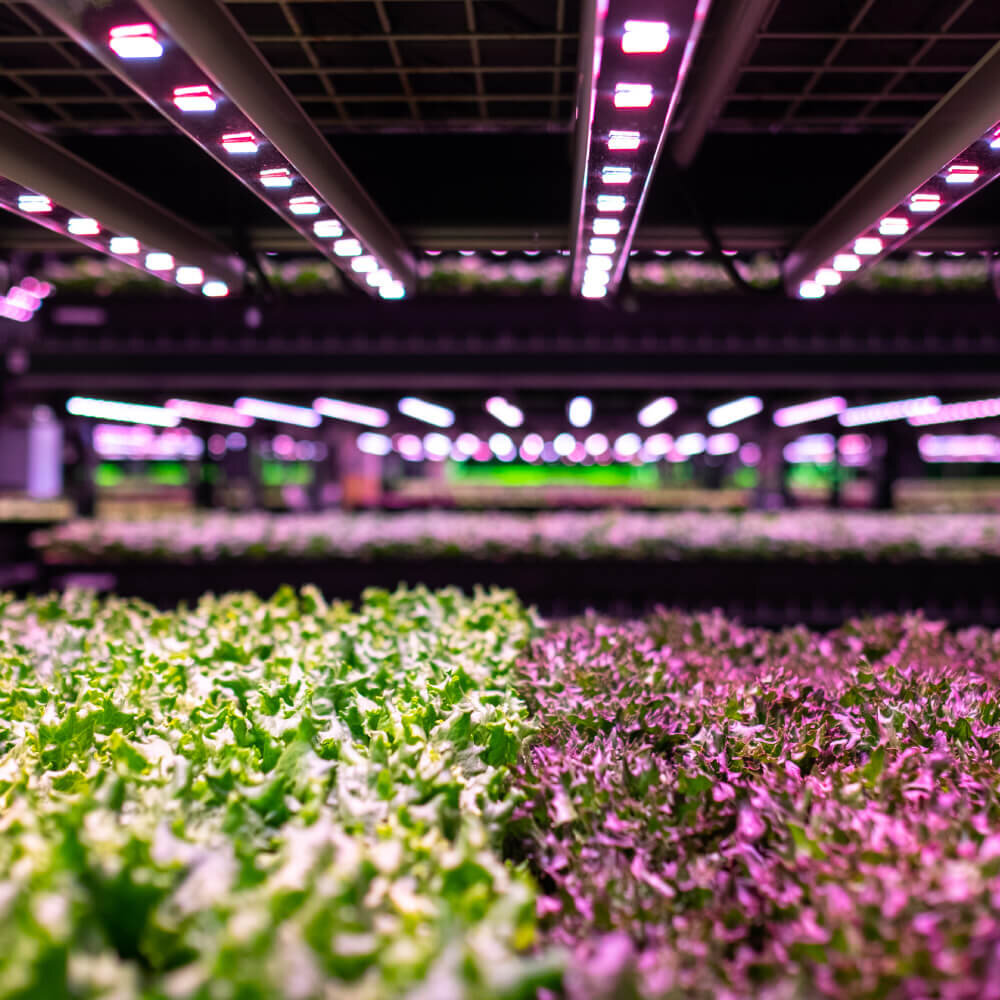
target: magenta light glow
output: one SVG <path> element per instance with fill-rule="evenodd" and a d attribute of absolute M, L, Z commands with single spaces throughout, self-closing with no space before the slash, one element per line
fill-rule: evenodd
<path fill-rule="evenodd" d="M 504 398 L 499 396 L 494 396 L 486 400 L 485 408 L 488 413 L 506 426 L 513 428 L 520 427 L 524 421 L 524 415 L 521 409 L 514 405 Z"/>
<path fill-rule="evenodd" d="M 605 255 L 613 255 L 616 251 L 616 244 L 614 239 L 603 237 L 592 237 L 589 243 L 589 250 L 590 254 Z"/>
<path fill-rule="evenodd" d="M 783 454 L 785 461 L 791 464 L 801 464 L 808 463 L 827 464 L 833 461 L 835 456 L 836 440 L 832 434 L 814 434 L 802 436 L 784 447 Z"/>
<path fill-rule="evenodd" d="M 716 407 L 708 412 L 707 419 L 710 425 L 717 428 L 727 426 L 749 418 L 761 412 L 763 408 L 763 401 L 757 396 L 746 396 Z"/>
<path fill-rule="evenodd" d="M 568 457 L 576 448 L 577 442 L 573 434 L 566 432 L 562 432 L 553 440 L 553 447 L 557 456 L 564 458 Z"/>
<path fill-rule="evenodd" d="M 491 435 L 488 442 L 490 450 L 495 457 L 502 461 L 511 461 L 517 456 L 517 447 L 509 435 L 503 432 L 498 432 Z"/>
<path fill-rule="evenodd" d="M 571 425 L 576 428 L 583 428 L 589 425 L 593 417 L 594 407 L 591 398 L 584 396 L 577 396 L 570 400 L 567 406 L 567 417 Z"/>
<path fill-rule="evenodd" d="M 638 414 L 638 423 L 642 426 L 648 428 L 654 427 L 670 417 L 677 411 L 678 406 L 674 397 L 664 396 L 654 400 L 642 408 Z"/>
<path fill-rule="evenodd" d="M 873 256 L 881 253 L 883 248 L 883 241 L 877 237 L 859 237 L 854 244 L 854 253 L 860 256 Z"/>
<path fill-rule="evenodd" d="M 908 417 L 908 423 L 917 426 L 991 418 L 1000 416 L 1000 398 L 989 398 L 980 400 L 943 404 L 935 412 Z"/>
<path fill-rule="evenodd" d="M 613 195 L 603 194 L 596 197 L 596 207 L 599 212 L 622 212 L 626 207 L 626 198 L 622 195 Z"/>
<path fill-rule="evenodd" d="M 630 167 L 612 166 L 605 166 L 601 172 L 601 178 L 604 183 L 610 185 L 622 185 L 629 184 L 632 179 L 632 171 Z"/>
<path fill-rule="evenodd" d="M 139 253 L 141 249 L 139 241 L 135 238 L 122 236 L 111 237 L 109 244 L 109 249 L 112 254 L 127 256 L 135 255 Z"/>
<path fill-rule="evenodd" d="M 386 410 L 379 408 L 337 399 L 319 397 L 313 401 L 313 409 L 325 417 L 379 428 L 387 426 L 390 420 L 390 415 Z"/>
<path fill-rule="evenodd" d="M 607 453 L 609 451 L 610 445 L 608 438 L 602 433 L 596 432 L 589 435 L 584 442 L 584 446 L 587 453 L 595 458 Z"/>
<path fill-rule="evenodd" d="M 941 208 L 942 200 L 941 195 L 934 193 L 917 193 L 912 196 L 910 200 L 909 207 L 911 212 L 920 213 L 932 213 L 936 212 Z"/>
<path fill-rule="evenodd" d="M 357 447 L 361 452 L 372 455 L 381 456 L 386 456 L 392 451 L 392 440 L 386 435 L 374 432 L 363 432 L 357 437 L 356 442 Z"/>
<path fill-rule="evenodd" d="M 613 449 L 616 456 L 623 460 L 630 460 L 639 454 L 643 443 L 639 435 L 633 432 L 629 432 L 619 436 L 615 441 Z"/>
<path fill-rule="evenodd" d="M 815 280 L 807 280 L 800 283 L 798 291 L 799 298 L 806 300 L 814 300 L 823 298 L 826 293 L 826 289 L 823 284 Z"/>
<path fill-rule="evenodd" d="M 152 59 L 161 57 L 164 49 L 158 40 L 155 27 L 148 23 L 116 26 L 111 28 L 108 41 L 109 46 L 121 59 Z"/>
<path fill-rule="evenodd" d="M 479 450 L 482 443 L 476 435 L 469 432 L 464 432 L 457 437 L 455 444 L 455 449 L 459 455 L 465 458 L 471 458 L 476 455 Z"/>
<path fill-rule="evenodd" d="M 953 164 L 947 168 L 945 176 L 946 183 L 951 184 L 971 184 L 979 180 L 981 171 L 977 165 L 973 164 Z"/>
<path fill-rule="evenodd" d="M 740 445 L 740 440 L 736 434 L 728 432 L 712 435 L 707 438 L 706 445 L 707 454 L 714 456 L 723 456 L 736 453 Z"/>
<path fill-rule="evenodd" d="M 661 432 L 650 436 L 643 444 L 643 451 L 646 457 L 652 460 L 664 457 L 670 452 L 674 445 L 674 438 L 669 434 Z"/>
<path fill-rule="evenodd" d="M 254 425 L 255 421 L 252 415 L 239 411 L 231 407 L 195 401 L 180 399 L 170 399 L 164 404 L 164 408 L 177 414 L 184 419 L 242 428 L 248 428 Z"/>
<path fill-rule="evenodd" d="M 849 273 L 859 270 L 861 266 L 861 262 L 858 256 L 852 253 L 846 254 L 835 255 L 833 262 L 833 266 L 838 272 Z"/>
<path fill-rule="evenodd" d="M 259 419 L 298 426 L 313 428 L 317 427 L 322 421 L 320 414 L 309 408 L 281 403 L 250 397 L 241 397 L 235 401 L 234 406 L 237 411 Z"/>
<path fill-rule="evenodd" d="M 369 255 L 365 255 L 351 259 L 351 267 L 354 272 L 363 274 L 372 273 L 378 270 L 378 263 L 375 257 Z"/>
<path fill-rule="evenodd" d="M 625 109 L 642 109 L 650 107 L 653 102 L 653 88 L 650 84 L 621 82 L 615 85 L 614 102 L 616 108 Z"/>
<path fill-rule="evenodd" d="M 443 428 L 452 427 L 455 421 L 455 415 L 453 411 L 446 407 L 415 397 L 406 396 L 400 399 L 397 406 L 400 413 L 415 420 Z"/>
<path fill-rule="evenodd" d="M 935 396 L 921 397 L 848 408 L 839 415 L 838 419 L 841 425 L 850 427 L 905 419 L 935 413 L 941 408 L 941 401 Z"/>
<path fill-rule="evenodd" d="M 293 181 L 289 168 L 273 168 L 260 171 L 259 178 L 261 185 L 266 188 L 274 189 L 291 188 Z"/>
<path fill-rule="evenodd" d="M 655 54 L 665 52 L 668 46 L 670 37 L 669 25 L 665 22 L 659 21 L 627 20 L 624 26 L 624 33 L 622 39 L 622 51 L 628 54 Z"/>
<path fill-rule="evenodd" d="M 146 255 L 145 262 L 145 266 L 147 270 L 155 272 L 163 272 L 172 270 L 174 266 L 174 259 L 172 255 L 168 253 L 158 252 L 151 252 Z"/>
<path fill-rule="evenodd" d="M 66 410 L 70 415 L 118 422 L 142 424 L 164 427 L 176 427 L 181 420 L 180 415 L 161 407 L 73 396 L 66 402 Z"/>
<path fill-rule="evenodd" d="M 290 212 L 295 215 L 302 216 L 314 215 L 319 214 L 321 207 L 316 197 L 311 195 L 306 195 L 290 199 L 288 206 Z"/>
<path fill-rule="evenodd" d="M 431 432 L 424 436 L 423 441 L 423 447 L 425 455 L 429 460 L 438 462 L 446 460 L 450 456 L 452 449 L 452 442 L 449 437 L 440 432 Z"/>
<path fill-rule="evenodd" d="M 44 195 L 34 194 L 21 194 L 18 198 L 18 208 L 23 212 L 31 214 L 40 214 L 53 212 L 53 205 L 51 199 Z"/>
<path fill-rule="evenodd" d="M 781 408 L 775 411 L 773 418 L 775 425 L 782 427 L 787 427 L 829 418 L 844 412 L 847 408 L 847 402 L 843 397 L 835 396 Z"/>
<path fill-rule="evenodd" d="M 681 435 L 674 441 L 674 451 L 683 458 L 692 457 L 704 453 L 707 446 L 707 441 L 704 434 L 696 432 Z"/>
<path fill-rule="evenodd" d="M 224 135 L 221 140 L 222 147 L 229 153 L 241 155 L 246 154 L 257 154 L 260 143 L 252 132 L 240 132 Z"/>
<path fill-rule="evenodd" d="M 338 238 L 343 236 L 343 225 L 338 219 L 325 219 L 316 221 L 313 225 L 313 231 L 316 236 L 320 238 Z"/>
<path fill-rule="evenodd" d="M 633 151 L 638 149 L 641 143 L 641 133 L 637 131 L 621 130 L 613 130 L 609 132 L 607 143 L 607 147 L 609 151 Z"/>
<path fill-rule="evenodd" d="M 919 438 L 918 445 L 921 456 L 924 461 L 931 463 L 986 462 L 1000 462 L 1000 438 L 992 434 L 972 435 L 938 435 L 924 434 Z"/>
<path fill-rule="evenodd" d="M 217 102 L 210 87 L 206 85 L 198 85 L 175 88 L 173 92 L 173 103 L 180 110 L 184 112 L 214 112 L 217 107 Z"/>
<path fill-rule="evenodd" d="M 76 217 L 68 219 L 67 230 L 71 235 L 82 236 L 96 236 L 100 234 L 101 228 L 97 220 L 89 217 Z"/>
<path fill-rule="evenodd" d="M 888 236 L 900 236 L 905 234 L 909 231 L 910 225 L 908 219 L 901 217 L 886 217 L 881 220 L 879 224 L 879 231 L 881 235 Z"/>
<path fill-rule="evenodd" d="M 333 245 L 333 250 L 336 256 L 341 257 L 354 257 L 359 256 L 363 253 L 363 249 L 359 241 L 354 238 L 338 239 Z"/>
<path fill-rule="evenodd" d="M 592 229 L 595 236 L 615 236 L 619 234 L 621 230 L 621 224 L 618 219 L 604 218 L 594 218 Z M 610 264 L 610 258 L 608 258 Z"/>
<path fill-rule="evenodd" d="M 178 284 L 187 286 L 200 285 L 204 279 L 204 275 L 201 268 L 193 266 L 182 266 L 177 268 L 175 277 Z"/>

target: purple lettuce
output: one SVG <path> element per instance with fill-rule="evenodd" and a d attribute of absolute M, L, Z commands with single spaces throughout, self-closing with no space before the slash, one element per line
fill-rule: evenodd
<path fill-rule="evenodd" d="M 523 759 L 520 779 L 528 795 L 516 819 L 543 892 L 537 905 L 549 942 L 573 949 L 568 991 L 572 997 L 891 997 L 1000 998 L 1000 633 L 972 629 L 956 634 L 918 617 L 854 623 L 824 637 L 799 628 L 778 633 L 740 627 L 721 617 L 661 613 L 648 622 L 614 626 L 593 619 L 548 634 L 522 666 L 523 693 L 534 711 L 540 732 Z"/>

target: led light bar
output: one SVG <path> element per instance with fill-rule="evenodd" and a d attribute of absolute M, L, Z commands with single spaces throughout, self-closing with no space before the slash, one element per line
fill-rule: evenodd
<path fill-rule="evenodd" d="M 638 412 L 638 421 L 641 426 L 648 428 L 658 425 L 675 413 L 678 407 L 675 398 L 665 396 L 657 399 L 646 405 Z"/>
<path fill-rule="evenodd" d="M 345 421 L 378 428 L 387 426 L 390 420 L 389 413 L 380 408 L 324 397 L 319 397 L 313 401 L 313 409 L 328 418 Z"/>
<path fill-rule="evenodd" d="M 906 419 L 937 413 L 941 408 L 940 399 L 934 395 L 848 408 L 838 415 L 838 420 L 841 425 L 851 427 Z"/>
<path fill-rule="evenodd" d="M 96 399 L 73 396 L 66 402 L 66 410 L 71 415 L 111 421 L 166 427 L 176 427 L 181 421 L 181 415 L 162 407 Z"/>
<path fill-rule="evenodd" d="M 571 293 L 596 300 L 614 294 L 620 285 L 651 181 L 712 0 L 668 0 L 655 4 L 636 4 L 635 0 L 586 0 L 582 19 L 572 229 Z M 588 265 L 587 254 L 611 256 L 613 263 L 606 280 L 595 278 L 595 269 Z M 603 230 L 594 224 L 600 215 L 620 214 L 618 230 Z M 621 233 L 622 237 L 594 247 L 595 238 Z"/>
<path fill-rule="evenodd" d="M 933 412 L 915 415 L 907 418 L 909 424 L 914 426 L 958 422 L 996 417 L 1000 417 L 1000 398 L 989 398 L 981 400 L 944 404 Z"/>
<path fill-rule="evenodd" d="M 740 445 L 740 440 L 736 434 L 728 432 L 712 435 L 707 438 L 706 445 L 706 453 L 713 456 L 722 456 L 736 453 Z"/>
<path fill-rule="evenodd" d="M 1000 462 L 1000 438 L 991 434 L 975 435 L 936 435 L 926 434 L 919 437 L 918 444 L 921 457 L 924 461 L 931 463 L 984 462 Z"/>
<path fill-rule="evenodd" d="M 42 302 L 54 290 L 50 284 L 28 276 L 12 287 L 4 295 L 0 296 L 0 317 L 21 323 L 28 322 L 41 306 Z"/>
<path fill-rule="evenodd" d="M 177 414 L 184 419 L 242 428 L 248 428 L 254 425 L 255 421 L 254 417 L 230 407 L 194 401 L 179 399 L 170 399 L 164 404 L 164 408 Z"/>
<path fill-rule="evenodd" d="M 836 286 L 822 284 L 817 277 L 821 269 L 832 268 L 847 276 L 871 267 L 994 180 L 1000 173 L 1000 149 L 995 145 L 1000 125 L 1000 44 L 996 45 L 841 201 L 834 209 L 799 242 L 787 259 L 784 270 L 786 289 L 801 298 L 822 298 Z M 852 267 L 840 266 L 849 261 Z"/>
<path fill-rule="evenodd" d="M 511 428 L 520 427 L 524 421 L 524 415 L 521 409 L 511 403 L 503 397 L 495 396 L 487 400 L 484 407 L 489 414 L 502 423 Z"/>
<path fill-rule="evenodd" d="M 211 238 L 49 140 L 0 111 L 0 207 L 97 253 L 114 257 L 136 269 L 167 283 L 182 284 L 173 270 L 161 266 L 167 257 L 188 267 L 197 266 L 204 276 L 236 286 L 242 281 L 243 268 L 240 260 Z"/>
<path fill-rule="evenodd" d="M 674 450 L 680 456 L 686 458 L 701 454 L 706 450 L 707 444 L 707 440 L 705 435 L 699 432 L 694 432 L 681 435 L 674 441 Z"/>
<path fill-rule="evenodd" d="M 359 450 L 364 453 L 383 457 L 389 454 L 392 450 L 392 440 L 386 435 L 374 432 L 363 432 L 357 437 L 356 444 Z"/>
<path fill-rule="evenodd" d="M 370 293 L 398 299 L 415 290 L 417 277 L 414 259 L 401 239 L 326 140 L 223 3 L 213 0 L 112 0 L 108 3 L 79 3 L 74 0 L 36 0 L 44 15 L 217 161 L 337 266 L 346 280 Z M 333 253 L 331 245 L 313 231 L 312 222 L 335 217 L 342 225 L 341 236 L 352 236 L 391 276 L 391 281 L 375 288 Z"/>
<path fill-rule="evenodd" d="M 576 428 L 583 428 L 589 425 L 593 417 L 594 409 L 592 401 L 587 396 L 577 396 L 570 400 L 567 406 L 567 417 L 571 425 Z"/>
<path fill-rule="evenodd" d="M 235 401 L 234 408 L 239 412 L 260 419 L 280 423 L 312 428 L 316 427 L 322 422 L 322 417 L 315 410 L 304 407 L 274 402 L 255 398 L 241 397 Z"/>
<path fill-rule="evenodd" d="M 451 427 L 455 421 L 455 413 L 446 407 L 414 397 L 402 397 L 397 404 L 399 412 L 406 416 L 419 421 L 443 428 Z"/>
<path fill-rule="evenodd" d="M 838 415 L 847 408 L 847 402 L 843 397 L 835 396 L 781 408 L 774 412 L 773 419 L 776 426 L 787 427 L 817 421 Z"/>
<path fill-rule="evenodd" d="M 707 419 L 710 425 L 717 428 L 727 426 L 749 418 L 761 412 L 763 408 L 763 401 L 757 396 L 747 396 L 716 407 L 708 412 Z"/>

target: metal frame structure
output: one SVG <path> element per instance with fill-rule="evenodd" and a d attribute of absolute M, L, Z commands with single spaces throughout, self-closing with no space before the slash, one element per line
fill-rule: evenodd
<path fill-rule="evenodd" d="M 214 0 L 118 0 L 102 7 L 80 10 L 65 0 L 34 0 L 39 7 L 93 57 L 107 67 L 303 235 L 360 287 L 388 298 L 399 298 L 415 289 L 416 276 L 412 257 L 405 244 L 244 33 L 228 11 Z M 149 27 L 162 54 L 156 58 L 130 58 L 114 52 L 109 41 L 124 26 Z M 176 89 L 201 84 L 211 96 L 212 106 L 209 112 L 189 113 L 176 105 Z M 224 143 L 227 137 L 249 136 L 250 154 L 236 153 Z M 288 183 L 279 188 L 265 185 L 263 174 L 283 170 Z M 295 202 L 310 201 L 309 215 L 299 214 Z M 363 257 L 373 265 L 362 270 L 354 257 Z M 342 252 L 341 247 L 353 241 L 358 251 Z M 320 221 L 331 227 L 328 233 L 315 228 Z"/>
<path fill-rule="evenodd" d="M 242 262 L 213 239 L 66 150 L 0 111 L 0 207 L 99 253 L 113 257 L 159 279 L 192 290 L 202 289 L 207 294 L 220 291 L 220 281 L 227 287 L 240 285 L 243 273 Z M 135 253 L 117 252 L 113 240 L 129 236 L 139 243 Z M 149 252 L 169 255 L 172 259 L 168 267 L 149 267 Z M 202 272 L 199 280 L 183 281 L 182 267 Z M 49 206 L 43 211 L 32 211 L 23 207 L 33 202 Z M 90 225 L 73 227 L 73 221 Z"/>
<path fill-rule="evenodd" d="M 937 105 L 921 122 L 882 159 L 833 209 L 799 241 L 785 263 L 784 274 L 788 292 L 807 298 L 821 298 L 868 266 L 905 245 L 915 235 L 1000 176 L 1000 42 Z"/>
<path fill-rule="evenodd" d="M 616 291 L 622 279 L 641 215 L 706 17 L 712 0 L 675 0 L 669 5 L 642 0 L 587 0 L 580 53 L 573 211 L 571 226 L 571 292 L 598 299 Z"/>

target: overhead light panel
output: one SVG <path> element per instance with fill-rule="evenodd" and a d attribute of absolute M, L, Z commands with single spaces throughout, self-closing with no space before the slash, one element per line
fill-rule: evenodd
<path fill-rule="evenodd" d="M 443 428 L 451 427 L 455 421 L 455 413 L 446 407 L 426 401 L 416 397 L 403 397 L 397 404 L 400 413 L 415 420 Z"/>
<path fill-rule="evenodd" d="M 793 426 L 829 418 L 842 413 L 847 407 L 847 402 L 843 397 L 835 396 L 781 408 L 774 412 L 773 419 L 776 426 L 783 427 Z"/>
<path fill-rule="evenodd" d="M 571 292 L 596 300 L 616 292 L 621 282 L 649 188 L 711 4 L 711 0 L 676 0 L 638 8 L 633 0 L 586 0 L 582 19 L 576 117 L 577 122 L 571 239 Z M 588 253 L 612 256 L 614 262 L 607 279 L 596 279 L 586 260 Z M 595 246 L 591 236 L 623 235 L 610 249 Z M 620 215 L 618 229 L 603 228 L 597 222 L 598 215 Z M 624 193 L 610 193 L 619 185 Z"/>
<path fill-rule="evenodd" d="M 940 398 L 934 395 L 847 408 L 837 418 L 841 425 L 851 427 L 902 420 L 937 413 L 941 408 Z"/>
<path fill-rule="evenodd" d="M 822 271 L 832 268 L 846 277 L 864 271 L 902 248 L 907 242 L 1000 176 L 1000 150 L 996 141 L 1000 128 L 1000 44 L 996 44 L 854 188 L 795 246 L 784 264 L 785 288 L 807 298 Z"/>
<path fill-rule="evenodd" d="M 181 421 L 181 417 L 176 413 L 162 407 L 73 396 L 66 402 L 66 410 L 71 415 L 103 420 L 163 427 L 176 427 Z"/>
<path fill-rule="evenodd" d="M 676 413 L 678 407 L 676 401 L 673 397 L 665 396 L 654 400 L 642 408 L 638 414 L 638 421 L 641 426 L 648 428 L 654 427 Z"/>
<path fill-rule="evenodd" d="M 707 419 L 710 425 L 717 428 L 727 426 L 749 418 L 761 412 L 763 408 L 763 401 L 757 396 L 746 396 L 716 407 L 708 412 Z"/>
<path fill-rule="evenodd" d="M 328 418 L 379 428 L 387 426 L 390 420 L 388 412 L 380 408 L 327 397 L 319 397 L 313 401 L 313 409 Z"/>
<path fill-rule="evenodd" d="M 37 0 L 36 6 L 55 25 L 202 148 L 322 253 L 334 262 L 348 280 L 369 293 L 398 298 L 416 289 L 417 274 L 412 254 L 267 61 L 245 33 L 226 5 L 216 0 L 115 0 L 110 4 L 79 3 L 74 0 Z M 337 238 L 350 237 L 362 244 L 361 254 L 372 256 L 393 278 L 388 291 L 370 286 L 362 274 L 352 270 L 312 228 L 312 220 L 334 215 L 342 227 Z"/>
<path fill-rule="evenodd" d="M 322 421 L 322 417 L 313 409 L 249 397 L 241 397 L 235 401 L 234 408 L 239 412 L 263 420 L 311 428 L 317 427 Z"/>
<path fill-rule="evenodd" d="M 249 414 L 241 412 L 232 407 L 182 399 L 170 399 L 164 404 L 164 408 L 176 414 L 183 419 L 248 429 L 255 424 L 255 418 Z"/>

